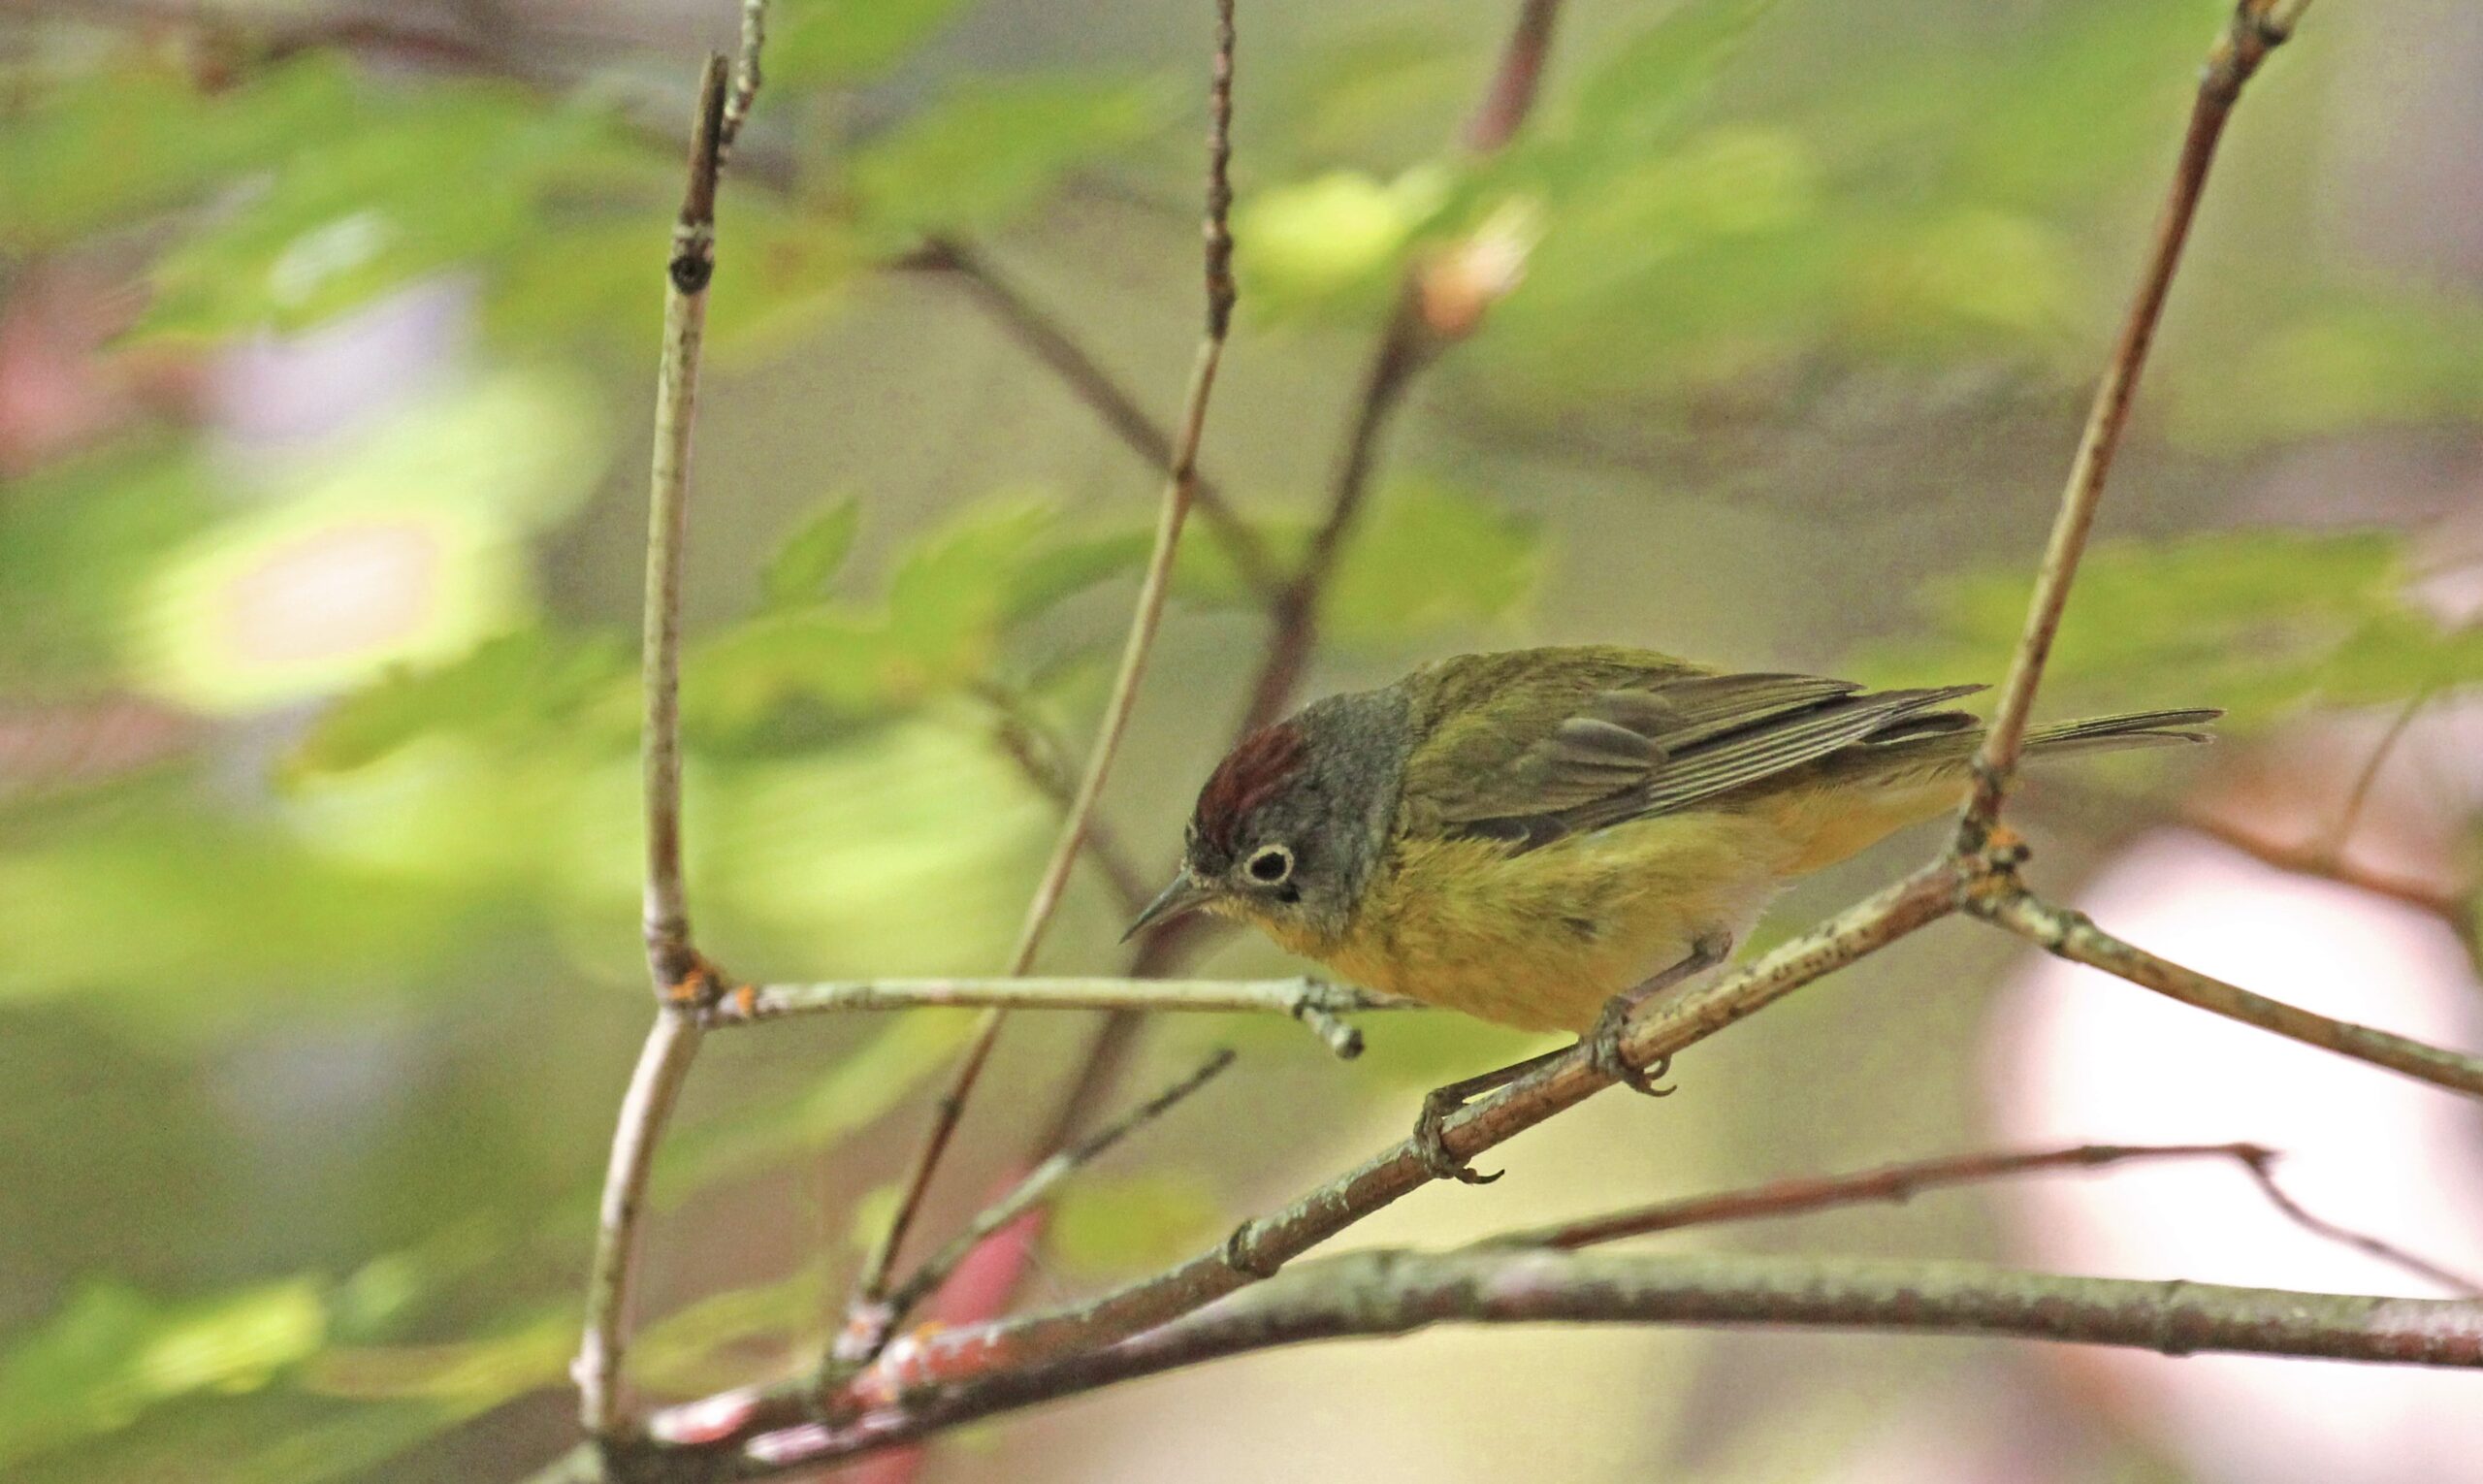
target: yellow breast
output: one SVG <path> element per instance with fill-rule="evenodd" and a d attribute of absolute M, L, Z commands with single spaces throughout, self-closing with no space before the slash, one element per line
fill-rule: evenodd
<path fill-rule="evenodd" d="M 1723 813 L 1694 813 L 1629 822 L 1515 855 L 1501 844 L 1467 838 L 1423 838 L 1393 841 L 1343 935 L 1326 942 L 1276 932 L 1287 950 L 1321 960 L 1359 983 L 1512 1026 L 1535 1030 L 1584 1030 L 1610 996 L 1681 960 L 1700 934 L 1720 930 L 1741 936 L 1779 882 L 1787 845 L 1770 823 Z"/>

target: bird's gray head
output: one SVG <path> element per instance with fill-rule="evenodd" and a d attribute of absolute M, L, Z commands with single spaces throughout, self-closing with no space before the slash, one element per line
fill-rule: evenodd
<path fill-rule="evenodd" d="M 1202 909 L 1254 922 L 1292 949 L 1332 940 L 1344 931 L 1386 838 L 1402 778 L 1407 728 L 1404 699 L 1394 689 L 1329 697 L 1242 740 L 1219 764 L 1203 787 L 1186 830 L 1182 871 L 1129 928 L 1129 935 L 1188 912 Z"/>

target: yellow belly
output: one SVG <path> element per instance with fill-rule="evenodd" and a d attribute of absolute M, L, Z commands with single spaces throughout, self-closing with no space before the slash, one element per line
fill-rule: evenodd
<path fill-rule="evenodd" d="M 1492 842 L 1467 839 L 1400 840 L 1370 883 L 1347 931 L 1334 942 L 1278 941 L 1364 984 L 1528 1030 L 1584 1030 L 1609 997 L 1680 961 L 1704 932 L 1744 933 L 1777 885 L 1787 851 L 1772 824 L 1730 814 L 1693 813 L 1628 823 L 1513 856 Z"/>

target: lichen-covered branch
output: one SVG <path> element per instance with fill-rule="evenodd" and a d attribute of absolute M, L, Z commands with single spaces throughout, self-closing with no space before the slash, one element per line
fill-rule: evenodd
<path fill-rule="evenodd" d="M 2483 1368 L 2483 1303 L 2459 1299 L 2402 1299 L 2250 1288 L 2183 1280 L 2152 1281 L 2033 1274 L 1966 1263 L 1705 1255 L 1668 1256 L 1471 1249 L 1441 1254 L 1380 1250 L 1326 1259 L 1134 1339 L 960 1383 L 924 1385 L 841 1419 L 804 1421 L 753 1437 L 728 1456 L 700 1459 L 726 1478 L 756 1479 L 817 1467 L 1004 1412 L 1235 1355 L 1311 1341 L 1397 1337 L 1439 1324 L 1643 1324 L 1861 1332 L 1886 1336 L 1997 1337 L 2143 1349 L 2168 1355 L 2241 1353 L 2457 1369 Z"/>

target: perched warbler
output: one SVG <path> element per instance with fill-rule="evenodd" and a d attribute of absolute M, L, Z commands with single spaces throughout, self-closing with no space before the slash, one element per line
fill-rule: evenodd
<path fill-rule="evenodd" d="M 1949 703 L 1981 686 L 1870 692 L 1854 683 L 1793 674 L 1724 673 L 1653 652 L 1581 645 L 1457 657 L 1425 666 L 1385 689 L 1328 696 L 1241 741 L 1207 779 L 1188 825 L 1180 874 L 1132 923 L 1131 934 L 1196 909 L 1254 924 L 1282 947 L 1371 987 L 1523 1029 L 1577 1031 L 1601 1069 L 1645 1092 L 1658 1090 L 1618 1055 L 1626 1017 L 1649 997 L 1721 962 L 1781 887 L 1961 802 L 1983 726 Z M 2215 709 L 2131 713 L 2038 727 L 2026 739 L 2029 756 L 2199 741 Z M 1564 1050 L 1439 1089 L 1427 1100 L 1416 1139 L 1437 1173 L 1477 1180 L 1440 1143 L 1439 1121 L 1453 1107 Z"/>

